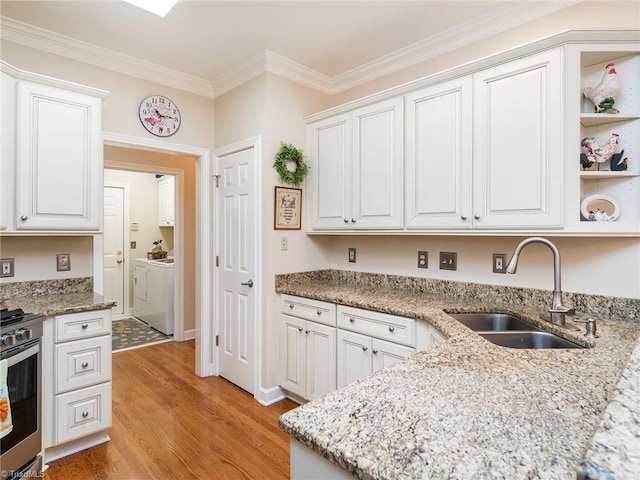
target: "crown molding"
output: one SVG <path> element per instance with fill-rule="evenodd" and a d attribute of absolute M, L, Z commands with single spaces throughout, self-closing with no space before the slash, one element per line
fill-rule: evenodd
<path fill-rule="evenodd" d="M 374 80 L 474 43 L 481 40 L 578 3 L 584 0 L 567 0 L 554 2 L 529 2 L 510 4 L 423 40 L 336 76 L 332 78 L 331 93 L 335 94 Z"/>
<path fill-rule="evenodd" d="M 347 90 L 476 42 L 480 40 L 573 5 L 584 0 L 564 0 L 545 2 L 527 2 L 510 4 L 467 22 L 336 76 L 330 77 L 269 50 L 265 50 L 245 60 L 218 77 L 212 82 L 152 63 L 122 54 L 5 17 L 0 16 L 0 39 L 9 41 L 136 77 L 211 98 L 217 97 L 266 72 L 270 72 L 330 95 Z"/>
<path fill-rule="evenodd" d="M 85 42 L 30 25 L 4 16 L 0 16 L 0 39 L 12 42 L 86 63 L 146 80 L 153 79 L 154 82 L 207 97 L 213 97 L 213 89 L 210 82 L 190 75 L 149 62 L 119 53 Z"/>

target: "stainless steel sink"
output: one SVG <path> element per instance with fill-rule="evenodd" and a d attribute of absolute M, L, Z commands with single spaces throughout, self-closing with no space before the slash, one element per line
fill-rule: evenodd
<path fill-rule="evenodd" d="M 480 336 L 493 343 L 500 346 L 519 349 L 580 349 L 584 347 L 555 335 L 551 333 L 540 331 L 520 331 L 518 332 L 513 331 L 509 332 L 501 332 L 479 333 Z"/>
<path fill-rule="evenodd" d="M 500 313 L 450 313 L 448 314 L 487 340 L 497 345 L 510 348 L 523 349 L 563 349 L 586 348 L 577 344 L 551 333 L 542 330 L 512 315 Z"/>
<path fill-rule="evenodd" d="M 508 314 L 496 313 L 450 313 L 449 315 L 472 330 L 479 332 L 512 331 L 540 331 L 540 329 L 518 318 Z"/>

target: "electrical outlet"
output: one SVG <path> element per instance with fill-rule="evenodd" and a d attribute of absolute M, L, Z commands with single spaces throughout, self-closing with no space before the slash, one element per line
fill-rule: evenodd
<path fill-rule="evenodd" d="M 348 261 L 351 263 L 355 263 L 356 261 L 356 248 L 349 248 L 348 251 Z"/>
<path fill-rule="evenodd" d="M 426 251 L 418 251 L 418 268 L 422 268 L 427 269 L 428 267 L 428 252 Z"/>
<path fill-rule="evenodd" d="M 506 255 L 504 254 L 493 254 L 493 273 L 506 273 Z"/>
<path fill-rule="evenodd" d="M 440 252 L 440 269 L 447 270 L 453 270 L 453 271 L 457 270 L 457 253 L 453 252 Z"/>
<path fill-rule="evenodd" d="M 13 277 L 14 275 L 14 258 L 7 258 L 3 259 L 0 259 L 1 270 L 0 273 L 0 277 L 4 278 L 7 277 Z"/>
<path fill-rule="evenodd" d="M 286 236 L 281 236 L 280 241 L 280 249 L 281 251 L 285 251 L 288 250 L 288 237 Z"/>

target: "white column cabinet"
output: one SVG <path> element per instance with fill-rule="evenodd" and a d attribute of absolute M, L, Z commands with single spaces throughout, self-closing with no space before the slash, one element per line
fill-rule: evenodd
<path fill-rule="evenodd" d="M 134 259 L 134 316 L 138 317 L 145 315 L 149 312 L 148 295 L 148 286 L 149 266 L 146 259 Z"/>
<path fill-rule="evenodd" d="M 335 305 L 323 302 L 286 295 L 281 298 L 280 329 L 280 357 L 281 387 L 291 393 L 307 400 L 311 400 L 336 389 L 336 346 Z"/>
<path fill-rule="evenodd" d="M 16 139 L 15 135 L 16 131 L 15 125 L 16 111 L 16 96 L 17 82 L 15 78 L 4 72 L 0 72 L 1 78 L 0 113 L 0 131 L 2 144 L 0 146 L 0 231 L 13 230 L 14 222 L 14 204 L 15 174 L 14 170 L 15 166 L 15 145 Z"/>
<path fill-rule="evenodd" d="M 560 227 L 562 214 L 562 153 L 563 111 L 562 55 L 559 47 L 481 71 L 473 75 L 473 207 L 469 213 L 476 228 L 495 228 Z"/>
<path fill-rule="evenodd" d="M 361 108 L 347 114 L 340 115 L 307 125 L 307 148 L 311 165 L 309 181 L 310 188 L 309 209 L 310 229 L 315 230 L 402 229 L 403 218 L 403 98 L 396 98 Z"/>

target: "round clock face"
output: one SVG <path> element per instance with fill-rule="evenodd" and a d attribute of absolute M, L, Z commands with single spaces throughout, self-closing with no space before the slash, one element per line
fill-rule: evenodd
<path fill-rule="evenodd" d="M 139 117 L 142 124 L 148 131 L 157 136 L 164 137 L 170 136 L 177 132 L 181 123 L 181 118 L 180 113 L 176 105 L 169 98 L 159 95 L 155 95 L 145 98 L 141 103 L 139 109 Z"/>

